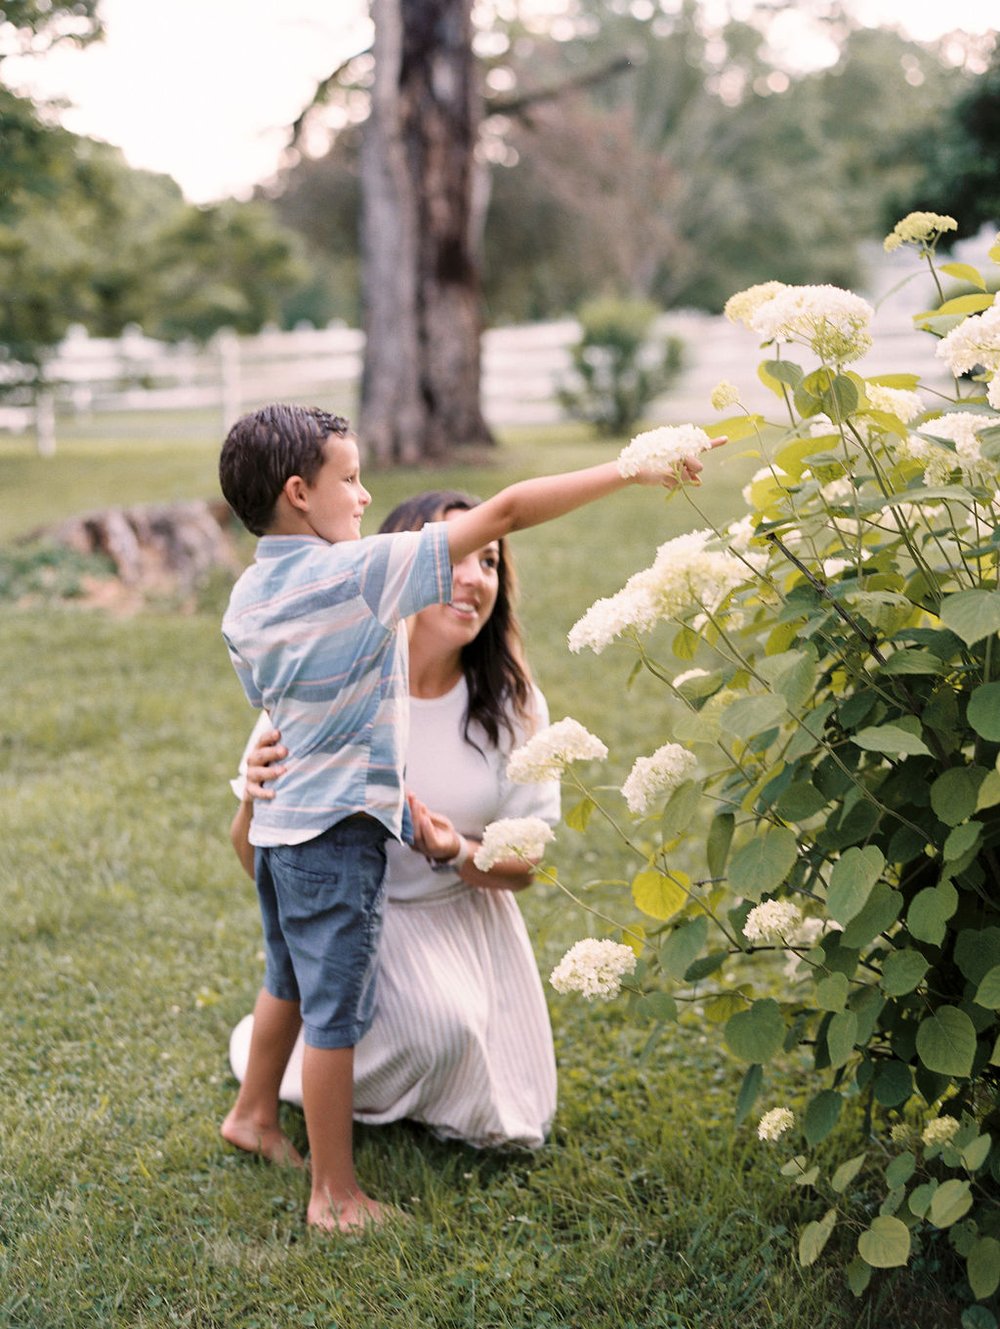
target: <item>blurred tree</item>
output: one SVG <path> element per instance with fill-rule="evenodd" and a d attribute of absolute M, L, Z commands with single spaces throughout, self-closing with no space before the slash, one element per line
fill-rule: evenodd
<path fill-rule="evenodd" d="M 480 405 L 480 286 L 478 248 L 473 230 L 473 193 L 481 98 L 472 46 L 471 0 L 372 0 L 375 35 L 371 112 L 364 126 L 360 155 L 363 320 L 366 337 L 359 428 L 374 459 L 381 464 L 444 456 L 458 445 L 492 442 Z"/>
<path fill-rule="evenodd" d="M 887 227 L 911 210 L 932 210 L 953 216 L 959 224 L 953 239 L 973 235 L 984 225 L 1000 226 L 1000 50 L 999 46 L 986 73 L 957 97 L 942 117 L 936 134 L 921 139 L 917 146 L 923 165 L 921 178 L 907 195 L 901 196 L 885 219 Z"/>

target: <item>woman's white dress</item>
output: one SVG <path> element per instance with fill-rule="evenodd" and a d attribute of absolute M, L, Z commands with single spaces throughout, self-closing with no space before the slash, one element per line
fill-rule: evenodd
<path fill-rule="evenodd" d="M 370 1029 L 355 1049 L 355 1118 L 372 1125 L 406 1118 L 424 1123 L 437 1134 L 479 1146 L 519 1145 L 537 1148 L 545 1139 L 556 1109 L 556 1074 L 551 1029 L 540 978 L 515 893 L 467 886 L 454 872 L 432 872 L 424 857 L 390 840 L 376 1016 Z M 505 817 L 540 816 L 554 825 L 559 815 L 559 784 L 512 785 L 503 775 L 511 743 L 493 749 L 475 724 L 470 732 L 481 752 L 461 737 L 468 692 L 463 679 L 449 694 L 435 699 L 411 698 L 406 784 L 431 810 L 448 815 L 460 832 L 479 840 L 487 823 Z M 233 1030 L 229 1060 L 238 1079 L 245 1071 L 253 1018 L 247 1015 Z M 283 1100 L 301 1104 L 301 1034 L 280 1087 Z M 544 699 L 536 691 L 537 725 L 549 722 Z"/>

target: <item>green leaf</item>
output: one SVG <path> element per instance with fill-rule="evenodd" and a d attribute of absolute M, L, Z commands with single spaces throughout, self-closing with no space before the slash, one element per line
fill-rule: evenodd
<path fill-rule="evenodd" d="M 930 750 L 918 735 L 894 723 L 878 726 L 866 727 L 852 736 L 852 741 L 862 749 L 895 756 L 914 755 L 932 755 Z"/>
<path fill-rule="evenodd" d="M 636 1001 L 634 1009 L 639 1018 L 665 1022 L 675 1021 L 678 1017 L 678 1010 L 676 1001 L 671 995 L 665 992 L 653 992 L 644 994 Z"/>
<path fill-rule="evenodd" d="M 822 1219 L 811 1221 L 803 1228 L 799 1243 L 799 1262 L 804 1268 L 812 1265 L 822 1252 L 835 1226 L 837 1216 L 836 1209 L 831 1208 L 826 1211 Z"/>
<path fill-rule="evenodd" d="M 782 793 L 776 805 L 776 811 L 785 820 L 799 822 L 807 820 L 820 811 L 829 800 L 808 781 L 799 781 L 791 785 Z"/>
<path fill-rule="evenodd" d="M 694 984 L 699 982 L 721 968 L 729 956 L 729 952 L 725 950 L 720 950 L 708 954 L 694 961 L 683 974 L 684 981 Z"/>
<path fill-rule="evenodd" d="M 983 827 L 979 821 L 969 821 L 962 825 L 955 826 L 947 837 L 942 849 L 942 857 L 945 863 L 953 863 L 971 853 L 978 845 L 982 837 Z"/>
<path fill-rule="evenodd" d="M 980 811 L 997 805 L 1000 801 L 1000 771 L 993 769 L 988 771 L 979 789 L 975 811 Z"/>
<path fill-rule="evenodd" d="M 892 1216 L 878 1216 L 872 1222 L 871 1227 L 861 1234 L 858 1241 L 858 1250 L 862 1259 L 873 1268 L 891 1268 L 904 1266 L 909 1258 L 911 1244 L 910 1231 L 901 1220 Z"/>
<path fill-rule="evenodd" d="M 981 981 L 976 993 L 974 1000 L 976 1004 L 990 1010 L 1000 1009 L 1000 965 L 994 965 L 988 971 Z"/>
<path fill-rule="evenodd" d="M 901 892 L 882 882 L 877 882 L 864 908 L 845 926 L 842 940 L 844 945 L 853 949 L 860 949 L 868 944 L 881 933 L 887 931 L 900 915 L 904 901 Z"/>
<path fill-rule="evenodd" d="M 597 805 L 591 797 L 585 796 L 565 813 L 563 819 L 566 825 L 572 829 L 583 832 L 587 829 L 591 816 Z"/>
<path fill-rule="evenodd" d="M 983 292 L 987 292 L 987 287 L 983 277 L 977 268 L 970 264 L 962 262 L 951 262 L 941 265 L 941 271 L 957 280 L 966 282 L 977 287 Z"/>
<path fill-rule="evenodd" d="M 744 741 L 751 739 L 781 723 L 787 716 L 787 706 L 784 697 L 772 693 L 740 698 L 726 707 L 721 716 L 723 732 Z"/>
<path fill-rule="evenodd" d="M 707 936 L 709 923 L 707 917 L 703 914 L 692 920 L 678 923 L 659 949 L 659 958 L 661 970 L 668 978 L 681 978 L 703 949 Z"/>
<path fill-rule="evenodd" d="M 885 866 L 885 858 L 876 846 L 861 848 L 853 847 L 847 850 L 834 865 L 827 892 L 827 908 L 830 915 L 836 922 L 844 925 L 862 910 Z"/>
<path fill-rule="evenodd" d="M 703 790 L 700 782 L 692 780 L 685 780 L 672 792 L 664 808 L 661 818 L 661 832 L 665 843 L 670 841 L 687 829 L 698 810 Z"/>
<path fill-rule="evenodd" d="M 920 383 L 920 375 L 909 373 L 892 373 L 869 376 L 866 382 L 879 386 L 890 387 L 906 391 L 913 391 L 917 389 Z"/>
<path fill-rule="evenodd" d="M 992 293 L 959 296 L 946 301 L 935 310 L 927 311 L 927 315 L 941 316 L 946 315 L 979 313 L 992 306 L 994 302 L 994 297 Z M 923 319 L 925 314 L 917 314 L 914 319 Z"/>
<path fill-rule="evenodd" d="M 733 854 L 730 864 L 730 884 L 734 893 L 758 901 L 763 893 L 773 893 L 784 881 L 794 866 L 797 856 L 797 838 L 791 829 L 784 827 L 772 827 L 758 834 Z"/>
<path fill-rule="evenodd" d="M 846 1274 L 848 1285 L 855 1298 L 861 1297 L 869 1285 L 873 1272 L 872 1267 L 863 1261 L 859 1256 L 855 1256 L 847 1265 Z"/>
<path fill-rule="evenodd" d="M 986 774 L 985 768 L 973 766 L 964 766 L 948 769 L 934 781 L 930 790 L 931 806 L 936 816 L 948 826 L 955 826 L 964 821 L 974 813 L 980 786 Z"/>
<path fill-rule="evenodd" d="M 958 896 L 954 887 L 946 881 L 935 887 L 926 888 L 917 893 L 910 905 L 907 915 L 907 926 L 914 939 L 937 945 L 943 940 L 947 922 L 955 912 L 958 904 Z"/>
<path fill-rule="evenodd" d="M 846 1004 L 849 988 L 848 980 L 844 974 L 834 973 L 825 976 L 816 983 L 816 1004 L 820 1010 L 835 1012 L 843 1010 Z"/>
<path fill-rule="evenodd" d="M 731 444 L 759 433 L 766 423 L 764 417 L 758 414 L 752 414 L 745 416 L 736 416 L 713 422 L 704 426 L 705 431 L 713 438 L 724 435 Z"/>
<path fill-rule="evenodd" d="M 951 1226 L 966 1214 L 972 1206 L 973 1200 L 970 1184 L 967 1180 L 952 1178 L 942 1183 L 933 1196 L 928 1213 L 929 1220 L 937 1227 L 943 1229 Z"/>
<path fill-rule="evenodd" d="M 683 873 L 673 872 L 668 876 L 653 867 L 639 872 L 632 880 L 632 897 L 637 907 L 649 916 L 662 920 L 668 920 L 686 904 L 690 895 L 690 879 Z"/>
<path fill-rule="evenodd" d="M 960 1150 L 960 1155 L 963 1166 L 970 1172 L 974 1172 L 981 1168 L 989 1156 L 992 1146 L 992 1138 L 988 1135 L 981 1135 Z"/>
<path fill-rule="evenodd" d="M 784 1021 L 778 1003 L 769 997 L 754 1002 L 749 1009 L 736 1014 L 727 1021 L 724 1033 L 725 1040 L 733 1054 L 745 1061 L 762 1064 L 769 1062 L 781 1048 L 785 1031 Z"/>
<path fill-rule="evenodd" d="M 966 1265 L 969 1282 L 974 1296 L 978 1299 L 991 1297 L 1000 1285 L 1000 1241 L 993 1237 L 982 1237 L 973 1246 L 968 1256 Z"/>
<path fill-rule="evenodd" d="M 913 1175 L 916 1165 L 915 1155 L 909 1151 L 905 1151 L 892 1160 L 886 1169 L 886 1182 L 892 1189 L 905 1185 Z"/>
<path fill-rule="evenodd" d="M 715 816 L 709 826 L 706 848 L 706 854 L 708 869 L 711 877 L 724 877 L 736 819 L 732 813 L 722 812 Z"/>
<path fill-rule="evenodd" d="M 845 1064 L 853 1053 L 857 1034 L 857 1015 L 852 1011 L 845 1011 L 833 1015 L 827 1030 L 827 1045 L 831 1067 L 835 1069 Z"/>
<path fill-rule="evenodd" d="M 968 645 L 972 645 L 993 633 L 1000 631 L 1000 592 L 978 589 L 954 593 L 944 598 L 941 604 L 940 615 L 942 622 Z"/>
<path fill-rule="evenodd" d="M 919 1023 L 916 1038 L 916 1051 L 921 1061 L 929 1070 L 951 1077 L 964 1077 L 970 1074 L 976 1048 L 976 1032 L 971 1020 L 965 1012 L 954 1006 L 943 1005 Z"/>
<path fill-rule="evenodd" d="M 959 932 L 955 942 L 955 962 L 963 976 L 970 982 L 978 985 L 994 965 L 1000 964 L 1000 928 L 991 927 L 964 928 Z"/>
<path fill-rule="evenodd" d="M 961 1329 L 997 1329 L 997 1320 L 991 1311 L 984 1306 L 976 1304 L 968 1307 L 962 1312 L 961 1321 Z M 996 249 L 1000 250 L 1000 246 L 995 246 Z M 999 257 L 993 261 L 1000 261 Z"/>
<path fill-rule="evenodd" d="M 833 1129 L 839 1117 L 843 1100 L 840 1094 L 832 1090 L 822 1090 L 814 1096 L 807 1107 L 804 1119 L 804 1131 L 807 1142 L 813 1147 L 827 1137 Z"/>
<path fill-rule="evenodd" d="M 907 1101 L 913 1092 L 912 1072 L 908 1064 L 895 1059 L 886 1062 L 881 1065 L 875 1075 L 872 1088 L 876 1100 L 884 1107 L 896 1107 Z"/>
<path fill-rule="evenodd" d="M 949 671 L 940 659 L 928 651 L 909 648 L 895 650 L 888 658 L 885 663 L 879 666 L 878 672 L 883 675 L 942 675 Z"/>
<path fill-rule="evenodd" d="M 776 359 L 770 359 L 763 362 L 761 366 L 762 371 L 770 378 L 779 383 L 795 388 L 803 378 L 803 370 L 793 362 Z"/>
<path fill-rule="evenodd" d="M 967 716 L 969 724 L 982 737 L 992 742 L 1000 741 L 1000 683 L 994 682 L 980 685 L 971 694 L 968 701 Z"/>
<path fill-rule="evenodd" d="M 844 1192 L 859 1173 L 866 1159 L 866 1153 L 861 1153 L 844 1162 L 835 1170 L 831 1182 L 832 1189 L 840 1195 Z"/>
<path fill-rule="evenodd" d="M 911 1213 L 918 1218 L 924 1218 L 929 1210 L 931 1202 L 939 1184 L 935 1179 L 915 1187 L 908 1198 L 907 1203 Z"/>
<path fill-rule="evenodd" d="M 763 1080 L 763 1069 L 758 1063 L 749 1067 L 743 1078 L 737 1099 L 735 1110 L 735 1125 L 739 1126 L 745 1120 L 758 1096 Z"/>
<path fill-rule="evenodd" d="M 893 997 L 905 995 L 915 990 L 919 985 L 929 968 L 929 961 L 918 950 L 908 948 L 891 951 L 883 960 L 883 970 L 880 985 L 887 996 Z"/>

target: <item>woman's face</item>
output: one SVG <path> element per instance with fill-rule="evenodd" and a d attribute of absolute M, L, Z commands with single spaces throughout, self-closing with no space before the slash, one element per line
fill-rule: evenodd
<path fill-rule="evenodd" d="M 415 616 L 414 630 L 438 640 L 442 645 L 459 651 L 476 637 L 490 617 L 496 604 L 499 587 L 500 550 L 498 542 L 492 542 L 454 565 L 452 573 L 452 599 L 447 603 L 426 608 Z M 453 508 L 444 514 L 445 521 L 459 513 Z"/>

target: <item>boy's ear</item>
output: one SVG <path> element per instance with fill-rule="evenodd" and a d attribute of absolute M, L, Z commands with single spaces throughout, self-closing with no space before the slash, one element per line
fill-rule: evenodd
<path fill-rule="evenodd" d="M 298 475 L 292 475 L 285 482 L 282 491 L 290 505 L 295 509 L 301 511 L 307 511 L 309 507 L 308 487 L 302 477 Z"/>

